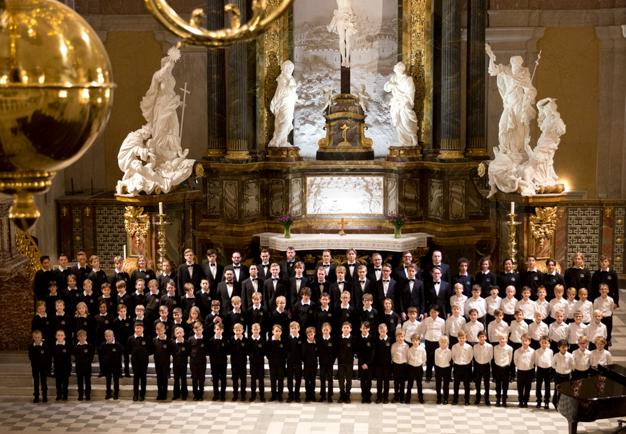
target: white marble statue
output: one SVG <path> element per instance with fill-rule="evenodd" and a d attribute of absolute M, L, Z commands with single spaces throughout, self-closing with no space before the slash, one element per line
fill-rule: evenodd
<path fill-rule="evenodd" d="M 413 109 L 414 105 L 415 86 L 412 78 L 405 73 L 405 66 L 403 62 L 398 62 L 393 69 L 394 72 L 384 86 L 384 92 L 391 92 L 390 111 L 392 123 L 396 130 L 398 138 L 398 146 L 416 146 L 418 142 L 417 135 L 418 130 L 417 117 Z"/>
<path fill-rule="evenodd" d="M 369 103 L 372 98 L 371 97 L 367 91 L 366 86 L 365 84 L 361 84 L 360 90 L 357 91 L 357 94 L 358 102 L 362 109 L 365 114 L 369 111 Z"/>
<path fill-rule="evenodd" d="M 193 169 L 194 160 L 187 159 L 188 149 L 182 150 L 180 125 L 177 110 L 181 103 L 180 98 L 175 91 L 176 82 L 172 73 L 173 68 L 180 57 L 180 52 L 176 47 L 172 47 L 161 61 L 161 68 L 153 74 L 150 87 L 139 104 L 146 123 L 142 128 L 129 134 L 121 145 L 118 155 L 118 164 L 124 175 L 116 188 L 117 194 L 137 195 L 143 192 L 150 194 L 156 190 L 166 193 L 189 177 Z"/>
<path fill-rule="evenodd" d="M 352 0 L 337 0 L 337 9 L 334 10 L 331 22 L 327 27 L 329 32 L 336 33 L 339 37 L 339 49 L 341 56 L 341 67 L 350 67 L 350 59 L 352 47 L 352 36 L 357 33 L 356 18 L 352 8 Z"/>
<path fill-rule="evenodd" d="M 281 73 L 277 78 L 277 88 L 270 104 L 270 110 L 275 116 L 273 137 L 267 146 L 272 147 L 287 147 L 292 145 L 288 140 L 288 135 L 293 129 L 293 125 L 295 106 L 298 101 L 297 90 L 298 85 L 296 81 L 293 77 L 294 65 L 290 60 L 285 60 L 281 66 Z"/>
<path fill-rule="evenodd" d="M 526 156 L 525 147 L 530 141 L 530 122 L 535 118 L 536 114 L 534 107 L 537 92 L 532 83 L 530 72 L 523 64 L 523 59 L 519 56 L 511 56 L 509 65 L 496 64 L 496 58 L 490 46 L 486 44 L 485 49 L 489 59 L 488 73 L 492 76 L 496 76 L 498 89 L 503 102 L 503 110 L 499 123 L 499 152 L 507 154 L 517 164 L 522 163 Z"/>
<path fill-rule="evenodd" d="M 544 187 L 549 187 L 557 185 L 559 180 L 554 168 L 554 156 L 558 148 L 560 142 L 560 138 L 566 131 L 566 127 L 560 116 L 555 99 L 551 98 L 544 98 L 537 103 L 538 113 L 538 123 L 541 134 L 534 149 L 527 147 L 528 161 L 524 163 L 520 169 L 521 177 L 523 181 L 521 187 L 521 194 L 526 196 L 535 194 L 539 190 Z"/>

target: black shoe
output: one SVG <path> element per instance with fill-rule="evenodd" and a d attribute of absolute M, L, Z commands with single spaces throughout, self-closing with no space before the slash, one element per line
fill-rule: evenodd
<path fill-rule="evenodd" d="M 409 397 L 405 397 L 404 402 L 406 404 L 410 404 L 411 398 Z"/>
<path fill-rule="evenodd" d="M 139 401 L 144 401 L 145 399 L 145 397 L 144 396 L 140 396 L 139 399 Z"/>
<path fill-rule="evenodd" d="M 34 397 L 32 402 L 34 403 L 38 403 L 40 402 L 39 397 Z"/>
<path fill-rule="evenodd" d="M 444 405 L 448 405 L 448 401 L 447 400 L 443 400 L 442 403 Z"/>
<path fill-rule="evenodd" d="M 344 401 L 346 404 L 350 404 L 351 403 L 351 399 L 350 396 L 346 396 L 344 399 Z"/>
<path fill-rule="evenodd" d="M 458 403 L 458 398 L 453 398 L 452 403 L 452 405 L 457 405 Z"/>
<path fill-rule="evenodd" d="M 418 399 L 419 403 L 424 404 L 425 400 L 424 402 L 424 398 L 423 396 L 419 396 Z"/>
<path fill-rule="evenodd" d="M 375 403 L 378 404 L 382 403 L 382 398 L 378 397 L 377 399 L 376 397 Z"/>
<path fill-rule="evenodd" d="M 114 400 L 118 400 L 119 399 L 119 395 L 118 394 L 114 394 L 113 397 Z"/>
<path fill-rule="evenodd" d="M 237 395 L 233 395 L 232 399 L 230 400 L 233 402 L 234 402 L 238 401 L 238 397 Z"/>
<path fill-rule="evenodd" d="M 109 391 L 107 394 L 106 392 L 105 399 L 106 400 L 110 400 L 112 397 L 112 395 Z"/>
<path fill-rule="evenodd" d="M 78 401 L 83 401 L 84 400 L 83 396 L 79 396 L 78 399 Z"/>
<path fill-rule="evenodd" d="M 519 408 L 524 408 L 524 404 L 523 402 L 519 402 L 518 405 Z"/>
<path fill-rule="evenodd" d="M 289 403 L 293 402 L 293 398 L 290 396 L 289 395 L 286 401 L 288 403 Z"/>
<path fill-rule="evenodd" d="M 383 404 L 388 404 L 389 402 L 388 398 L 383 398 Z"/>
<path fill-rule="evenodd" d="M 440 404 L 442 403 L 442 399 L 441 398 L 437 398 L 436 400 L 436 404 Z"/>
<path fill-rule="evenodd" d="M 133 401 L 138 401 L 138 396 L 137 395 L 133 395 Z"/>
<path fill-rule="evenodd" d="M 48 400 L 46 396 L 43 396 L 42 401 L 44 403 L 48 402 Z"/>
<path fill-rule="evenodd" d="M 294 400 L 296 403 L 300 403 L 301 401 L 300 397 L 301 396 L 297 395 Z"/>
<path fill-rule="evenodd" d="M 544 409 L 548 410 L 549 408 L 549 402 L 545 402 L 544 407 Z"/>
<path fill-rule="evenodd" d="M 496 407 L 500 407 L 501 405 L 500 400 L 496 400 L 496 404 L 495 405 Z"/>
<path fill-rule="evenodd" d="M 502 407 L 506 407 L 504 408 L 508 407 L 507 403 L 508 402 L 504 401 L 503 400 Z"/>
<path fill-rule="evenodd" d="M 260 401 L 261 402 L 266 402 L 266 400 L 264 396 L 262 395 L 261 394 Z"/>
<path fill-rule="evenodd" d="M 332 396 L 328 396 L 327 401 L 329 403 L 333 403 L 333 399 Z"/>
<path fill-rule="evenodd" d="M 465 400 L 464 404 L 465 406 L 469 406 L 470 405 L 470 401 L 469 400 Z"/>
<path fill-rule="evenodd" d="M 249 402 L 253 402 L 257 399 L 256 398 L 255 396 L 251 396 L 249 399 Z"/>
<path fill-rule="evenodd" d="M 479 406 L 480 404 L 480 398 L 476 398 L 474 402 L 474 405 Z"/>
<path fill-rule="evenodd" d="M 541 401 L 537 401 L 536 405 L 536 409 L 537 407 L 538 409 L 541 408 L 542 404 Z"/>
<path fill-rule="evenodd" d="M 489 399 L 485 399 L 484 403 L 485 403 L 486 406 L 491 406 L 491 403 Z"/>

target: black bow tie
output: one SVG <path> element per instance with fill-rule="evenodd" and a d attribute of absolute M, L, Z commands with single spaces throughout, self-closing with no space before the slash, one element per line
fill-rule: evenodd
<path fill-rule="evenodd" d="M 390 281 L 388 280 L 383 280 L 383 282 L 387 283 Z"/>
<path fill-rule="evenodd" d="M 344 284 L 346 282 L 342 281 L 339 281 L 336 283 L 340 284 Z"/>
<path fill-rule="evenodd" d="M 329 268 L 330 267 L 329 263 L 328 265 L 323 265 L 324 268 Z"/>
<path fill-rule="evenodd" d="M 379 268 L 376 268 L 373 270 L 377 271 L 381 271 L 383 269 Z"/>
<path fill-rule="evenodd" d="M 259 279 L 255 278 L 251 278 L 251 281 L 256 281 Z"/>
<path fill-rule="evenodd" d="M 433 283 L 436 285 L 440 284 L 440 282 L 438 281 Z"/>
<path fill-rule="evenodd" d="M 273 280 L 274 282 L 278 281 L 278 278 L 272 278 L 272 282 Z"/>
<path fill-rule="evenodd" d="M 239 269 L 241 267 L 238 265 L 232 267 L 235 269 Z"/>
<path fill-rule="evenodd" d="M 416 280 L 414 279 L 409 279 L 409 282 L 413 282 Z"/>
<path fill-rule="evenodd" d="M 360 280 L 359 282 L 362 284 L 366 283 L 365 282 L 365 280 Z"/>
<path fill-rule="evenodd" d="M 215 267 L 217 265 L 215 263 L 211 263 L 210 265 L 211 267 Z"/>
<path fill-rule="evenodd" d="M 302 279 L 303 278 L 298 278 L 300 277 L 296 278 L 296 280 L 301 281 Z"/>

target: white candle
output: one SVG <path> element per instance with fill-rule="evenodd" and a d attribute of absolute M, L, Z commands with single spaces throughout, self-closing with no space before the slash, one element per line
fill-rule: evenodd
<path fill-rule="evenodd" d="M 515 202 L 511 202 L 511 206 L 510 211 L 511 214 L 515 214 Z"/>
<path fill-rule="evenodd" d="M 159 214 L 162 215 L 163 215 L 163 202 L 159 202 Z"/>
<path fill-rule="evenodd" d="M 123 245 L 123 258 L 125 261 L 126 257 L 126 245 Z"/>

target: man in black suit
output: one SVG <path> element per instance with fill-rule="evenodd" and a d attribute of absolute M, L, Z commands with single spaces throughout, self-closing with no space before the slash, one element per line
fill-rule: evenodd
<path fill-rule="evenodd" d="M 161 265 L 161 271 L 158 277 L 159 285 L 160 290 L 165 294 L 167 283 L 172 279 L 177 286 L 177 276 L 175 272 L 173 272 L 170 260 L 164 258 Z M 177 292 L 179 296 L 184 296 L 184 291 L 182 287 L 177 287 Z M 196 290 L 199 288 L 193 288 Z"/>
<path fill-rule="evenodd" d="M 521 273 L 522 286 L 527 286 L 531 288 L 531 299 L 535 300 L 537 293 L 537 288 L 543 284 L 543 273 L 537 268 L 536 263 L 536 257 L 532 255 L 527 257 L 526 266 L 527 267 L 525 271 Z"/>
<path fill-rule="evenodd" d="M 347 290 L 351 295 L 351 303 L 355 309 L 360 308 L 360 304 L 356 304 L 356 301 L 353 296 L 354 294 L 353 292 L 351 280 L 349 280 L 347 274 L 347 270 L 345 266 L 341 265 L 336 270 L 337 281 L 330 284 L 329 293 L 331 297 L 331 303 L 338 305 L 340 301 L 340 297 L 343 292 Z M 357 273 L 355 269 L 355 275 Z"/>
<path fill-rule="evenodd" d="M 499 294 L 500 297 L 504 299 L 506 287 L 511 285 L 515 287 L 516 291 L 516 295 L 518 298 L 521 294 L 521 279 L 519 273 L 513 270 L 513 263 L 512 259 L 508 258 L 503 261 L 503 271 L 498 277 L 498 285 L 500 289 Z"/>
<path fill-rule="evenodd" d="M 187 248 L 184 252 L 184 256 L 185 262 L 179 266 L 177 276 L 178 278 L 177 287 L 182 289 L 185 283 L 192 283 L 194 286 L 194 291 L 199 290 L 201 281 L 204 276 L 201 265 L 195 263 L 195 255 L 192 249 Z"/>
<path fill-rule="evenodd" d="M 377 284 L 377 280 L 371 280 L 367 275 L 367 267 L 364 265 L 360 265 L 357 269 L 357 279 L 352 286 L 352 297 L 353 303 L 356 309 L 362 309 L 362 299 L 364 294 L 370 294 L 374 295 L 376 291 L 375 287 Z M 381 280 L 382 278 L 382 263 L 381 265 Z"/>
<path fill-rule="evenodd" d="M 217 263 L 217 252 L 213 249 L 209 249 L 206 253 L 207 260 L 202 266 L 204 276 L 208 279 L 211 293 L 217 293 L 217 284 L 222 281 L 223 275 L 223 266 Z"/>
<path fill-rule="evenodd" d="M 374 296 L 375 307 L 378 312 L 384 312 L 384 308 L 383 306 L 385 298 L 391 298 L 394 302 L 394 311 L 397 304 L 398 306 L 396 288 L 397 282 L 391 277 L 392 269 L 391 264 L 385 263 L 382 269 L 382 278 L 376 285 L 376 292 Z"/>
<path fill-rule="evenodd" d="M 245 312 L 252 307 L 252 295 L 257 292 L 263 294 L 263 280 L 259 279 L 257 265 L 253 264 L 249 268 L 249 272 L 250 276 L 241 283 L 241 288 L 242 308 Z"/>
<path fill-rule="evenodd" d="M 233 282 L 239 284 L 244 280 L 249 277 L 248 267 L 241 263 L 241 253 L 238 251 L 234 251 L 231 257 L 232 263 L 224 267 L 224 276 L 223 280 L 225 280 L 225 275 L 227 270 L 233 271 Z"/>
<path fill-rule="evenodd" d="M 234 281 L 234 274 L 233 270 L 224 270 L 224 281 L 219 283 L 217 287 L 217 294 L 221 304 L 221 309 L 220 311 L 222 315 L 229 315 L 232 311 L 232 307 L 231 300 L 233 296 L 240 296 L 240 287 L 238 283 Z"/>
<path fill-rule="evenodd" d="M 449 283 L 442 280 L 442 272 L 439 267 L 435 267 L 432 269 L 430 283 L 425 288 L 425 296 L 426 306 L 431 306 L 436 305 L 439 310 L 439 316 L 445 319 L 448 313 L 451 313 L 449 301 L 451 295 L 451 291 Z"/>
<path fill-rule="evenodd" d="M 441 273 L 441 280 L 450 283 L 451 279 L 450 268 L 448 264 L 443 263 L 442 258 L 442 252 L 439 250 L 433 250 L 431 258 L 431 262 L 425 269 L 423 275 L 423 279 L 425 286 L 429 286 L 433 284 L 432 277 L 432 271 L 435 267 L 440 269 Z"/>
<path fill-rule="evenodd" d="M 400 285 L 400 291 L 401 307 L 402 311 L 401 314 L 403 321 L 407 318 L 406 313 L 409 307 L 415 307 L 417 310 L 418 316 L 425 313 L 424 298 L 424 293 L 423 282 L 416 278 L 416 269 L 415 265 L 411 264 L 407 267 L 408 273 L 408 278 L 404 283 Z"/>
<path fill-rule="evenodd" d="M 380 253 L 376 252 L 371 255 L 371 259 L 372 263 L 368 265 L 367 270 L 367 276 L 368 280 L 375 282 L 379 281 L 382 277 L 382 257 Z"/>
<path fill-rule="evenodd" d="M 311 299 L 315 302 L 319 304 L 320 299 L 322 294 L 326 292 L 330 294 L 330 287 L 331 283 L 327 279 L 324 268 L 321 266 L 319 266 L 316 271 L 316 276 L 315 280 L 309 283 L 312 292 Z M 338 301 L 331 297 L 330 306 L 333 308 L 335 308 Z"/>
<path fill-rule="evenodd" d="M 546 266 L 547 268 L 546 273 L 543 274 L 543 285 L 545 286 L 547 293 L 547 300 L 551 300 L 554 296 L 554 287 L 558 284 L 565 286 L 564 278 L 557 272 L 556 267 L 556 262 L 553 258 L 546 259 Z"/>
<path fill-rule="evenodd" d="M 258 277 L 262 282 L 271 276 L 270 269 L 271 262 L 270 261 L 270 251 L 266 248 L 262 248 L 260 255 L 261 263 L 257 265 Z"/>
<path fill-rule="evenodd" d="M 408 266 L 413 264 L 413 257 L 411 251 L 404 251 L 402 258 L 402 263 L 393 271 L 392 276 L 397 282 L 402 284 L 408 280 L 408 269 L 407 271 Z"/>
<path fill-rule="evenodd" d="M 294 267 L 297 260 L 296 257 L 296 252 L 294 248 L 290 246 L 286 250 L 286 259 L 280 263 L 280 278 L 285 281 L 287 281 L 296 274 L 295 273 Z"/>
<path fill-rule="evenodd" d="M 280 265 L 276 263 L 272 263 L 270 267 L 270 277 L 263 284 L 263 299 L 265 303 L 265 306 L 268 312 L 275 310 L 276 306 L 276 298 L 280 296 L 287 298 L 287 292 L 288 286 L 280 277 Z"/>
<path fill-rule="evenodd" d="M 336 267 L 332 262 L 332 258 L 330 250 L 325 249 L 322 253 L 322 260 L 318 267 L 323 267 L 325 274 L 325 280 L 331 283 L 336 282 Z"/>
<path fill-rule="evenodd" d="M 87 264 L 87 257 L 85 251 L 79 251 L 76 255 L 77 263 L 71 267 L 73 274 L 77 276 L 77 283 L 79 288 L 82 288 L 83 281 L 86 279 L 91 271 L 91 267 Z M 97 289 L 99 292 L 99 288 L 94 288 Z"/>
<path fill-rule="evenodd" d="M 294 267 L 295 275 L 289 279 L 289 290 L 287 298 L 287 304 L 290 309 L 294 307 L 297 301 L 300 300 L 300 290 L 305 287 L 309 287 L 309 279 L 303 275 L 304 271 L 304 263 L 297 261 Z"/>
<path fill-rule="evenodd" d="M 347 261 L 343 265 L 345 268 L 345 278 L 347 282 L 352 283 L 357 280 L 357 268 L 359 264 L 357 262 L 357 253 L 355 249 L 350 248 L 346 251 L 346 255 Z"/>

